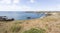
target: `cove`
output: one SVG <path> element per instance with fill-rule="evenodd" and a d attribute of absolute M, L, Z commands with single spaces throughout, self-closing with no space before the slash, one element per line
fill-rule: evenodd
<path fill-rule="evenodd" d="M 4 12 L 1 12 L 0 10 L 0 16 L 7 16 L 9 18 L 14 18 L 16 20 L 22 20 L 33 19 L 39 18 L 45 16 L 45 14 L 43 13 L 31 13 L 19 12 L 14 12 L 16 11 L 12 12 L 13 11 L 7 12 L 8 11 Z"/>

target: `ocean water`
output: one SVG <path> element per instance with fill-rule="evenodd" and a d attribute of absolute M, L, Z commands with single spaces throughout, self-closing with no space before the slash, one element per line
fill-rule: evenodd
<path fill-rule="evenodd" d="M 7 18 L 14 18 L 16 20 L 27 20 L 28 18 L 26 17 L 30 17 L 30 19 L 40 18 L 41 17 L 45 16 L 45 14 L 43 13 L 31 13 L 21 12 L 17 12 L 13 11 L 15 12 L 11 11 L 6 11 L 4 12 L 0 11 L 0 16 L 7 16 Z"/>

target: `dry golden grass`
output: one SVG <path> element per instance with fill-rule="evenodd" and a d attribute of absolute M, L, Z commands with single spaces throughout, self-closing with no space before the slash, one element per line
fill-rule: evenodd
<path fill-rule="evenodd" d="M 9 22 L 3 21 L 1 22 L 0 20 L 0 33 L 23 33 L 23 32 L 32 28 L 41 28 L 46 30 L 46 32 L 44 33 L 60 33 L 60 17 L 56 16 L 47 16 L 47 17 L 40 19 L 40 18 L 28 20 L 23 20 L 13 21 Z"/>

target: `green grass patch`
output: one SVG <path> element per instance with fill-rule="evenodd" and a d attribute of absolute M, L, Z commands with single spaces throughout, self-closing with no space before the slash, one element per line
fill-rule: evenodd
<path fill-rule="evenodd" d="M 22 32 L 24 33 L 45 33 L 45 29 L 39 29 L 33 28 L 32 29 Z"/>

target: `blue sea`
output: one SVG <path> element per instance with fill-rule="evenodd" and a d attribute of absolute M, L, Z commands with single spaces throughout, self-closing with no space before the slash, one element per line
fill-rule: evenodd
<path fill-rule="evenodd" d="M 7 18 L 14 18 L 16 20 L 27 20 L 28 18 L 26 17 L 31 17 L 31 19 L 39 18 L 45 16 L 45 14 L 43 13 L 29 13 L 23 12 L 11 11 L 0 11 L 0 16 L 7 16 Z"/>

